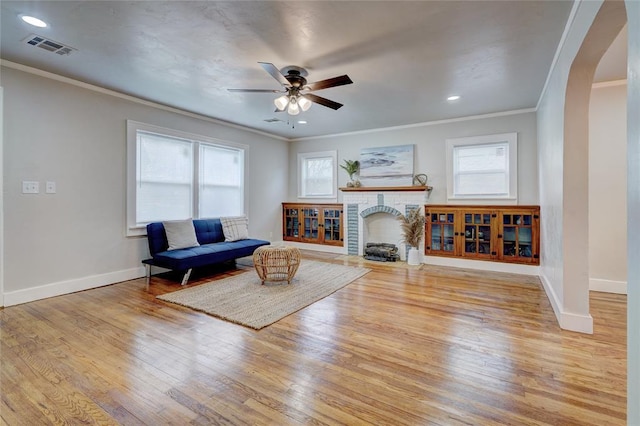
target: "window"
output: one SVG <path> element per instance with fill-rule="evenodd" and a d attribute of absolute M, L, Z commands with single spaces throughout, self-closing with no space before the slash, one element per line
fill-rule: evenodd
<path fill-rule="evenodd" d="M 496 199 L 517 200 L 517 133 L 502 134 L 452 139 L 447 139 L 447 190 L 449 199 Z"/>
<path fill-rule="evenodd" d="M 213 139 L 135 122 L 127 121 L 128 160 L 127 223 L 127 235 L 145 235 L 145 224 L 157 221 L 241 215 L 245 213 L 245 164 L 247 147 L 232 144 Z"/>
<path fill-rule="evenodd" d="M 301 198 L 337 198 L 337 155 L 336 151 L 325 151 L 327 152 L 304 153 L 298 154 L 298 174 L 299 178 L 298 185 L 299 190 L 298 196 Z"/>

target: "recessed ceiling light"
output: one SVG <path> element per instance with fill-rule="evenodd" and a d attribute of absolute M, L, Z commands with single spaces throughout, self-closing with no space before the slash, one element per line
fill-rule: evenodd
<path fill-rule="evenodd" d="M 296 122 L 299 124 L 307 124 L 307 121 L 305 120 L 300 120 Z"/>
<path fill-rule="evenodd" d="M 20 17 L 23 21 L 31 25 L 41 28 L 48 27 L 47 23 L 35 17 L 29 16 L 28 15 L 24 15 Z"/>
<path fill-rule="evenodd" d="M 447 98 L 448 101 L 455 101 L 460 99 L 460 96 L 458 95 L 452 95 Z"/>

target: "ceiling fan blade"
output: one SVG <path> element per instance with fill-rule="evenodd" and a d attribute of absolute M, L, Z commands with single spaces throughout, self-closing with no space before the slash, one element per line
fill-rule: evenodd
<path fill-rule="evenodd" d="M 258 93 L 283 93 L 285 92 L 281 90 L 263 89 L 226 89 L 230 92 L 237 92 Z"/>
<path fill-rule="evenodd" d="M 344 105 L 337 102 L 332 101 L 328 99 L 312 94 L 308 93 L 310 94 L 304 94 L 304 97 L 310 100 L 311 101 L 332 109 L 336 110 L 342 107 Z"/>
<path fill-rule="evenodd" d="M 350 84 L 354 82 L 346 75 L 336 77 L 308 84 L 304 87 L 312 91 L 325 89 L 327 88 Z"/>
<path fill-rule="evenodd" d="M 274 78 L 281 84 L 286 87 L 290 86 L 289 81 L 285 77 L 279 70 L 276 66 L 271 63 L 262 62 L 258 62 L 266 72 L 270 74 Z"/>

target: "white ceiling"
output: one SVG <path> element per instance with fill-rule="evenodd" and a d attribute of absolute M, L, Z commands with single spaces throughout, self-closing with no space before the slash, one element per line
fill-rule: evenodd
<path fill-rule="evenodd" d="M 380 128 L 535 107 L 539 97 L 572 6 L 572 1 L 297 1 L 161 2 L 81 1 L 1 1 L 1 58 L 156 102 L 288 138 L 296 138 Z M 355 84 L 327 89 L 314 93 L 346 105 L 337 111 L 315 104 L 310 110 L 294 118 L 308 120 L 307 125 L 264 122 L 273 117 L 287 121 L 286 113 L 274 113 L 275 94 L 229 93 L 228 88 L 280 89 L 281 85 L 261 68 L 257 61 L 272 62 L 277 66 L 298 65 L 309 70 L 309 83 L 348 73 Z M 69 56 L 60 56 L 22 42 L 31 32 L 79 49 Z M 49 23 L 46 29 L 31 27 L 18 19 L 21 14 L 35 15 Z M 447 102 L 446 97 L 455 93 L 463 97 L 458 102 Z"/>

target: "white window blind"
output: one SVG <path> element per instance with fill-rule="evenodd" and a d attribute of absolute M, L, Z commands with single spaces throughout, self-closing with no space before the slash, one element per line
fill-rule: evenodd
<path fill-rule="evenodd" d="M 138 144 L 138 170 L 136 184 L 136 223 L 146 223 L 163 220 L 174 220 L 192 217 L 193 171 L 193 151 L 191 142 L 165 136 L 161 136 L 139 131 L 137 135 Z"/>
<path fill-rule="evenodd" d="M 517 133 L 499 134 L 451 139 L 447 139 L 447 194 L 449 200 L 464 199 L 480 199 L 511 200 L 508 202 L 517 202 Z"/>
<path fill-rule="evenodd" d="M 200 188 L 200 216 L 205 217 L 240 216 L 244 210 L 244 156 L 242 150 L 204 144 L 200 144 L 201 171 Z"/>
<path fill-rule="evenodd" d="M 455 179 L 454 188 L 454 195 L 482 195 L 507 196 L 509 192 L 509 166 L 508 155 L 509 147 L 507 142 L 502 143 L 477 146 L 462 146 L 454 147 L 454 175 Z"/>
<path fill-rule="evenodd" d="M 330 152 L 308 153 L 299 154 L 299 196 L 310 198 L 335 198 L 337 195 L 337 185 L 336 180 L 337 176 L 336 161 L 337 156 L 335 151 Z"/>
<path fill-rule="evenodd" d="M 237 216 L 245 214 L 245 194 L 246 168 L 248 146 L 229 144 L 214 139 L 130 121 L 127 121 L 128 156 L 127 203 L 127 235 L 145 235 L 147 223 L 159 221 L 228 216 Z"/>

